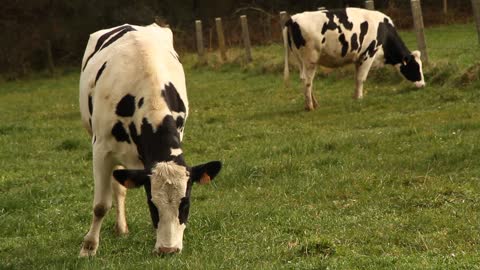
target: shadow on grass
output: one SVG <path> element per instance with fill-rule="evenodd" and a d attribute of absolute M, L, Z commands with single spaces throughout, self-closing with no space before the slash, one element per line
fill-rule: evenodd
<path fill-rule="evenodd" d="M 268 111 L 259 111 L 249 115 L 244 118 L 247 120 L 267 120 L 280 119 L 286 117 L 290 117 L 293 115 L 299 115 L 306 112 L 303 108 L 304 107 L 293 107 L 291 108 L 286 108 L 282 110 Z"/>
<path fill-rule="evenodd" d="M 32 129 L 30 128 L 25 126 L 21 126 L 14 124 L 16 125 L 8 125 L 0 126 L 0 136 L 3 135 L 10 135 L 18 133 L 23 133 L 28 131 Z"/>
<path fill-rule="evenodd" d="M 412 93 L 417 92 L 422 90 L 424 88 L 408 87 L 404 87 L 404 88 L 397 90 L 399 91 L 392 92 L 391 91 L 392 95 L 403 95 Z"/>
<path fill-rule="evenodd" d="M 70 151 L 79 149 L 81 147 L 81 143 L 77 140 L 71 139 L 66 139 L 56 147 L 57 150 L 61 150 Z"/>

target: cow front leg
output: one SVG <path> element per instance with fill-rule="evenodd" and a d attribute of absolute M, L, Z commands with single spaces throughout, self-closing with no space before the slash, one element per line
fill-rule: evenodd
<path fill-rule="evenodd" d="M 318 107 L 318 102 L 313 92 L 313 90 L 312 88 L 311 94 L 313 106 L 315 109 Z"/>
<path fill-rule="evenodd" d="M 112 186 L 114 203 L 116 211 L 116 218 L 115 231 L 118 236 L 128 234 L 128 227 L 126 219 L 125 206 L 125 201 L 127 192 L 126 188 L 114 179 L 112 177 Z M 123 166 L 116 166 L 115 170 L 123 169 Z"/>
<path fill-rule="evenodd" d="M 305 98 L 305 110 L 310 111 L 314 110 L 318 105 L 317 99 L 314 97 L 313 92 L 313 80 L 315 75 L 316 69 L 316 67 L 317 66 L 313 65 L 308 67 L 305 70 L 305 77 L 304 82 L 305 86 L 305 90 L 304 94 Z"/>
<path fill-rule="evenodd" d="M 105 215 L 111 207 L 112 201 L 112 192 L 111 177 L 113 166 L 109 155 L 103 152 L 95 151 L 94 148 L 93 155 L 94 185 L 94 193 L 93 214 L 91 226 L 87 234 L 85 235 L 79 257 L 94 256 L 98 248 L 101 225 Z"/>
<path fill-rule="evenodd" d="M 356 85 L 355 92 L 353 98 L 355 99 L 359 99 L 363 98 L 364 93 L 363 86 L 373 62 L 373 58 L 368 58 L 368 59 L 361 63 L 356 63 L 355 66 L 355 73 Z"/>

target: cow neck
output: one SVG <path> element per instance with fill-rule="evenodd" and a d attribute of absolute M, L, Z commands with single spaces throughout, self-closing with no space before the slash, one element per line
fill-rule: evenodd
<path fill-rule="evenodd" d="M 386 33 L 382 42 L 383 46 L 384 56 L 385 60 L 385 64 L 389 64 L 394 65 L 402 63 L 404 58 L 410 54 L 410 52 L 398 34 L 396 30 L 389 22 L 384 22 L 379 24 L 379 32 L 376 36 L 381 36 L 380 32 Z"/>
<path fill-rule="evenodd" d="M 180 165 L 186 166 L 181 149 L 180 138 L 175 121 L 171 115 L 166 115 L 161 122 L 156 128 L 145 118 L 143 118 L 140 128 L 140 134 L 137 133 L 135 125 L 131 124 L 129 128 L 132 139 L 136 146 L 140 159 L 143 163 L 146 170 L 150 172 L 153 167 L 158 163 L 172 161 Z M 172 151 L 174 149 L 177 151 Z"/>

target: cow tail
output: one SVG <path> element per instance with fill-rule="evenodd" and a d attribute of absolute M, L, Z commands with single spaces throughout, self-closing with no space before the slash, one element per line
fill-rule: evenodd
<path fill-rule="evenodd" d="M 290 18 L 285 24 L 282 31 L 284 46 L 284 81 L 285 87 L 288 87 L 289 83 L 289 40 L 288 42 L 289 37 L 288 33 L 291 22 Z"/>

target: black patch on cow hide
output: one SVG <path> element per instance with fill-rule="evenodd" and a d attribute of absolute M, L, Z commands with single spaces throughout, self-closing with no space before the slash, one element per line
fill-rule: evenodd
<path fill-rule="evenodd" d="M 366 22 L 361 23 L 360 26 L 359 44 L 359 48 L 360 50 L 363 44 L 364 39 L 368 31 L 368 22 L 364 21 Z"/>
<path fill-rule="evenodd" d="M 369 56 L 370 57 L 374 57 L 374 56 L 377 51 L 377 43 L 374 39 L 369 45 L 366 50 L 365 52 L 367 52 Z"/>
<path fill-rule="evenodd" d="M 365 61 L 368 57 L 373 57 L 377 51 L 377 46 L 376 48 L 377 42 L 376 40 L 372 40 L 368 47 L 363 51 L 360 55 L 361 62 Z"/>
<path fill-rule="evenodd" d="M 179 217 L 179 223 L 182 224 L 186 223 L 188 219 L 190 205 L 190 201 L 189 197 L 183 197 L 181 200 L 179 207 L 179 214 L 178 219 Z"/>
<path fill-rule="evenodd" d="M 144 98 L 143 97 L 139 99 L 138 103 L 138 107 L 139 109 L 143 106 L 144 102 Z"/>
<path fill-rule="evenodd" d="M 135 111 L 135 97 L 129 94 L 127 94 L 120 100 L 116 107 L 116 114 L 119 116 L 126 117 L 132 117 Z"/>
<path fill-rule="evenodd" d="M 410 52 L 407 48 L 393 25 L 389 21 L 386 17 L 384 21 L 379 23 L 378 28 L 377 35 L 378 45 L 383 45 L 384 56 L 385 60 L 385 64 L 389 64 L 393 65 L 398 64 L 403 62 L 404 58 L 409 56 Z"/>
<path fill-rule="evenodd" d="M 357 38 L 357 33 L 353 33 L 351 37 L 351 42 L 350 40 L 351 46 L 351 50 L 352 52 L 357 50 L 359 46 Z"/>
<path fill-rule="evenodd" d="M 335 15 L 338 19 L 341 25 L 343 25 L 344 28 L 348 30 L 352 30 L 353 28 L 353 23 L 348 20 L 348 15 L 347 17 L 346 9 L 339 9 L 333 11 Z"/>
<path fill-rule="evenodd" d="M 113 127 L 111 132 L 112 134 L 118 142 L 124 142 L 131 143 L 129 136 L 123 125 L 121 121 L 118 121 Z"/>
<path fill-rule="evenodd" d="M 95 217 L 100 218 L 104 217 L 107 212 L 108 212 L 108 208 L 102 205 L 96 205 L 94 208 L 93 212 L 94 212 Z"/>
<path fill-rule="evenodd" d="M 341 55 L 342 57 L 346 56 L 346 55 L 348 51 L 348 42 L 347 42 L 344 34 L 341 34 L 339 37 L 339 42 L 340 42 L 342 46 Z"/>
<path fill-rule="evenodd" d="M 184 126 L 184 122 L 185 122 L 184 118 L 181 116 L 177 116 L 176 123 L 177 128 L 180 128 Z"/>
<path fill-rule="evenodd" d="M 116 40 L 120 38 L 122 36 L 127 32 L 132 31 L 137 31 L 132 26 L 128 25 L 124 25 L 116 28 L 106 33 L 99 37 L 96 44 L 94 51 L 90 54 L 85 63 L 83 69 L 84 70 L 87 65 L 89 61 L 96 53 L 112 43 Z M 119 33 L 106 43 L 109 43 L 104 46 L 103 46 L 106 40 L 111 36 L 117 33 Z M 115 37 L 115 40 L 111 40 L 114 39 Z"/>
<path fill-rule="evenodd" d="M 96 75 L 95 81 L 95 85 L 102 74 L 106 66 L 107 62 L 105 62 L 98 71 Z"/>
<path fill-rule="evenodd" d="M 93 97 L 90 95 L 88 95 L 88 107 L 90 115 L 94 114 L 93 113 Z"/>
<path fill-rule="evenodd" d="M 326 38 L 324 37 L 323 36 L 322 43 L 322 44 L 326 42 Z"/>
<path fill-rule="evenodd" d="M 169 109 L 173 112 L 181 112 L 185 113 L 186 109 L 182 99 L 181 98 L 174 85 L 170 82 L 169 84 L 165 85 L 165 89 L 162 90 L 161 93 L 162 96 L 166 102 Z"/>
<path fill-rule="evenodd" d="M 353 29 L 353 23 L 348 20 L 348 17 L 345 9 L 337 9 L 335 10 L 330 10 L 322 12 L 327 17 L 328 21 L 323 25 L 321 34 L 326 34 L 324 33 L 328 30 L 337 30 L 339 34 L 343 33 L 341 26 L 347 30 L 349 30 L 349 31 Z M 339 18 L 338 19 L 339 24 L 335 23 L 335 17 Z"/>
<path fill-rule="evenodd" d="M 337 25 L 334 21 L 334 15 L 333 11 L 326 11 L 328 12 L 323 12 L 327 18 L 329 20 L 323 24 L 322 30 L 321 32 L 323 36 L 325 34 L 327 30 L 335 30 L 337 29 Z"/>
<path fill-rule="evenodd" d="M 155 132 L 153 126 L 149 123 L 147 119 L 143 118 L 140 128 L 140 134 L 138 134 L 134 123 L 132 122 L 129 126 L 130 135 L 137 148 L 140 159 L 144 164 L 146 170 L 149 171 L 153 167 L 154 163 L 175 160 L 177 164 L 187 166 L 182 157 L 176 157 L 171 155 L 170 149 L 181 148 L 179 135 L 175 121 L 171 115 L 166 115 L 160 125 L 156 127 Z"/>
<path fill-rule="evenodd" d="M 306 42 L 303 36 L 302 37 L 301 29 L 298 23 L 293 21 L 294 20 L 290 19 L 285 23 L 286 28 L 287 26 L 289 30 L 288 37 L 289 45 L 291 48 L 291 43 L 290 39 L 292 38 L 295 45 L 298 50 L 301 46 L 306 46 Z M 290 34 L 291 32 L 291 37 L 290 37 Z"/>
<path fill-rule="evenodd" d="M 129 26 L 119 32 L 104 44 L 100 50 L 101 50 L 107 47 L 113 43 L 117 40 L 119 39 L 128 32 L 132 31 L 136 31 L 137 30 L 130 26 Z"/>

